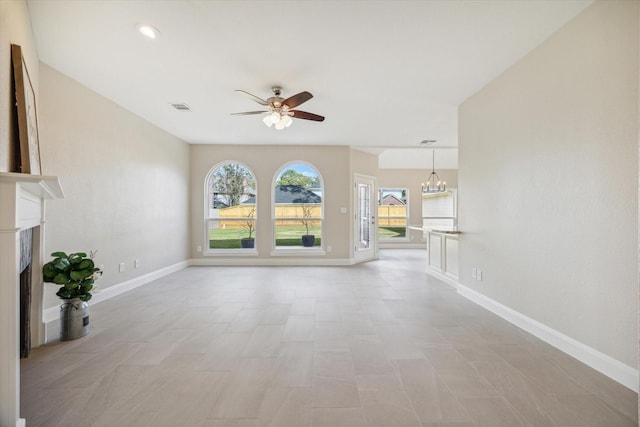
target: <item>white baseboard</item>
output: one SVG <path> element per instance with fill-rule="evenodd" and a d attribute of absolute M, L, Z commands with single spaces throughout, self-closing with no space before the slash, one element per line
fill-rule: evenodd
<path fill-rule="evenodd" d="M 427 267 L 426 272 L 430 275 L 454 287 L 454 288 L 458 288 L 459 284 L 457 280 L 443 273 Z"/>
<path fill-rule="evenodd" d="M 271 258 L 199 258 L 190 260 L 190 265 L 197 266 L 343 266 L 352 265 L 356 263 L 354 259 L 348 258 L 289 258 L 273 257 Z"/>
<path fill-rule="evenodd" d="M 426 242 L 417 242 L 419 243 L 411 242 L 407 242 L 405 243 L 401 242 L 397 242 L 379 241 L 378 244 L 379 249 L 426 249 Z"/>
<path fill-rule="evenodd" d="M 132 279 L 103 289 L 99 289 L 94 293 L 92 299 L 88 302 L 91 306 L 139 287 L 152 281 L 158 279 L 185 268 L 192 264 L 190 261 L 184 261 Z M 59 307 L 55 306 L 44 310 L 43 317 L 43 322 L 48 323 L 59 319 Z"/>
<path fill-rule="evenodd" d="M 516 311 L 470 288 L 458 283 L 457 285 L 458 293 L 479 305 L 564 352 L 632 390 L 638 393 L 639 385 L 639 371 L 627 365 L 576 340 Z"/>

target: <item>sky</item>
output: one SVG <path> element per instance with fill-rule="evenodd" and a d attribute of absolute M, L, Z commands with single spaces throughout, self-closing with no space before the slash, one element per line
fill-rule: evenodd
<path fill-rule="evenodd" d="M 382 197 L 384 197 L 387 195 L 392 195 L 401 200 L 402 198 L 402 190 L 386 189 L 381 189 L 382 191 Z"/>
<path fill-rule="evenodd" d="M 298 164 L 293 164 L 286 167 L 281 173 L 289 169 L 292 169 L 299 173 L 310 177 L 314 177 L 318 176 L 318 175 L 317 171 L 313 168 L 305 164 L 296 163 Z"/>

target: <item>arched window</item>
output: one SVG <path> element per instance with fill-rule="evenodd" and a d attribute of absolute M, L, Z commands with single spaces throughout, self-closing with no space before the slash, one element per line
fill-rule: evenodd
<path fill-rule="evenodd" d="M 273 205 L 274 235 L 274 245 L 276 249 L 304 249 L 313 248 L 320 249 L 322 245 L 322 233 L 324 212 L 323 205 L 324 196 L 323 181 L 318 171 L 311 165 L 300 161 L 288 164 L 279 170 L 275 176 L 272 201 Z"/>
<path fill-rule="evenodd" d="M 222 251 L 227 252 L 235 250 L 244 251 L 255 249 L 256 225 L 256 208 L 257 186 L 255 176 L 248 167 L 238 162 L 226 161 L 215 166 L 207 176 L 205 188 L 206 194 L 206 212 L 207 252 L 213 252 Z"/>

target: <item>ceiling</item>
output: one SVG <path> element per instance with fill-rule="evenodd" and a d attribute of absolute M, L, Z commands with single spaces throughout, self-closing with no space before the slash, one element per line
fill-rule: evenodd
<path fill-rule="evenodd" d="M 436 139 L 435 148 L 457 147 L 457 106 L 542 42 L 592 2 L 588 0 L 483 0 L 275 1 L 269 0 L 199 1 L 28 0 L 40 60 L 141 117 L 191 144 L 279 144 L 346 145 L 424 165 L 430 165 L 431 152 L 417 147 L 421 140 Z M 230 116 L 234 112 L 261 110 L 260 105 L 234 91 L 240 88 L 266 100 L 273 85 L 281 85 L 284 98 L 307 89 L 315 97 L 298 108 L 327 117 L 322 123 L 296 119 L 291 127 L 281 131 L 266 127 L 259 116 Z M 153 41 L 136 32 L 136 23 L 152 24 L 162 34 Z M 187 103 L 192 112 L 176 111 L 170 103 Z M 443 156 L 453 158 L 457 168 L 456 149 Z"/>

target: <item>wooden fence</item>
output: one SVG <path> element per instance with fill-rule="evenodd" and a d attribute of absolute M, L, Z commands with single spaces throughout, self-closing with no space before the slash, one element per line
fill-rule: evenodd
<path fill-rule="evenodd" d="M 246 221 L 254 218 L 255 207 L 252 205 L 239 205 L 226 208 L 216 209 L 219 218 L 218 227 L 223 229 L 242 228 L 246 227 Z M 275 206 L 276 225 L 288 227 L 302 226 L 301 220 L 303 217 L 303 209 L 302 205 L 283 204 Z M 407 206 L 383 206 L 378 206 L 378 222 L 379 226 L 401 227 L 407 225 L 406 212 Z M 317 218 L 322 217 L 322 210 L 321 205 L 309 205 L 310 211 L 310 217 L 315 219 L 310 220 L 309 226 L 312 227 L 320 226 L 320 222 Z M 284 218 L 279 221 L 278 218 Z"/>
<path fill-rule="evenodd" d="M 395 205 L 379 205 L 378 208 L 378 222 L 379 226 L 383 227 L 387 226 L 392 227 L 399 227 L 407 225 L 407 220 L 406 216 L 407 210 L 407 206 Z"/>
<path fill-rule="evenodd" d="M 255 207 L 252 205 L 239 205 L 226 208 L 216 209 L 219 218 L 218 227 L 212 227 L 215 228 L 229 229 L 246 228 L 246 222 L 252 220 L 255 216 Z M 303 217 L 303 205 L 279 204 L 275 208 L 276 226 L 290 227 L 303 226 L 301 221 Z M 315 204 L 308 204 L 304 206 L 309 208 L 309 217 L 314 219 L 309 219 L 309 227 L 319 227 L 322 214 L 322 209 L 321 205 Z M 281 221 L 276 218 L 283 218 Z"/>

